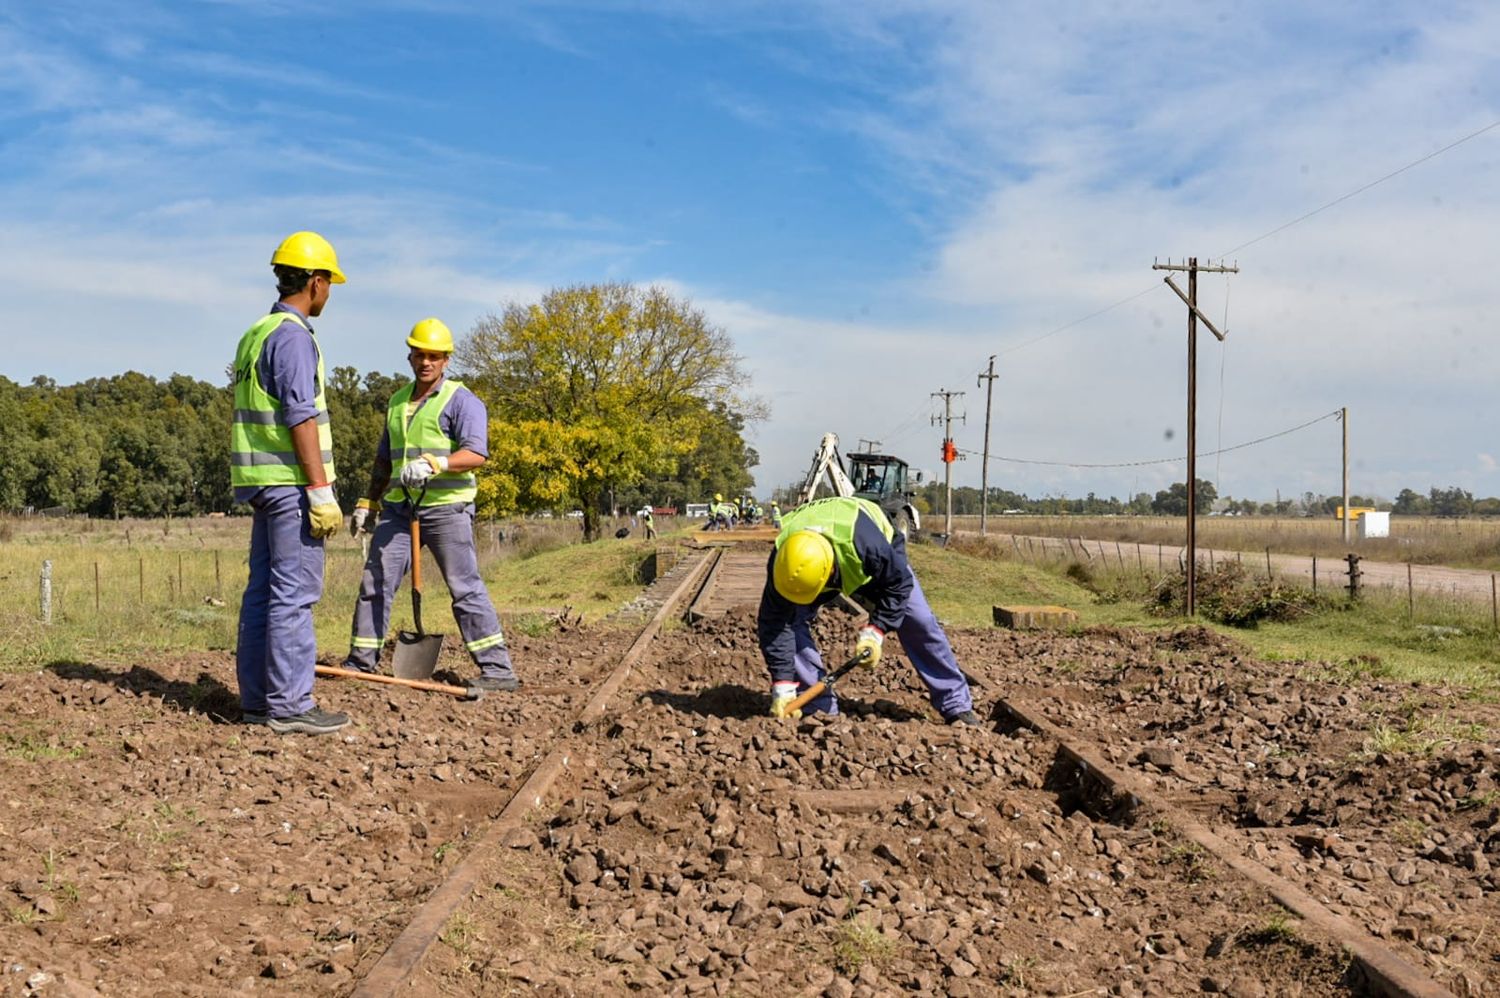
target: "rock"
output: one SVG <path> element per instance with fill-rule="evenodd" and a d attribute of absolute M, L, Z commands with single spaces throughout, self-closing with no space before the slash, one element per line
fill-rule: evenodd
<path fill-rule="evenodd" d="M 506 848 L 520 850 L 533 850 L 540 847 L 540 842 L 537 836 L 530 828 L 523 826 L 514 826 L 502 836 L 501 845 Z"/>
<path fill-rule="evenodd" d="M 954 957 L 945 968 L 946 973 L 951 976 L 962 979 L 973 977 L 977 971 L 977 967 L 960 957 Z"/>
<path fill-rule="evenodd" d="M 564 873 L 568 880 L 576 885 L 596 883 L 600 875 L 600 870 L 597 862 L 592 854 L 581 853 L 565 866 Z"/>
<path fill-rule="evenodd" d="M 1419 880 L 1418 870 L 1416 864 L 1409 860 L 1404 860 L 1395 864 L 1390 868 L 1389 876 L 1397 885 L 1406 886 Z"/>
<path fill-rule="evenodd" d="M 1170 746 L 1162 745 L 1153 745 L 1145 748 L 1138 756 L 1139 760 L 1150 764 L 1162 770 L 1172 770 L 1180 767 L 1182 759 L 1179 753 Z"/>
<path fill-rule="evenodd" d="M 286 956 L 277 956 L 270 961 L 261 972 L 260 976 L 264 978 L 283 979 L 293 976 L 297 971 L 297 965 Z"/>

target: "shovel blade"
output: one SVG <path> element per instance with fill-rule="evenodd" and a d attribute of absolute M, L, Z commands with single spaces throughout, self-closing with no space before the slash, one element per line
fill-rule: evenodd
<path fill-rule="evenodd" d="M 392 662 L 392 671 L 396 678 L 422 680 L 427 680 L 433 675 L 444 637 L 439 634 L 425 634 L 399 630 Z"/>

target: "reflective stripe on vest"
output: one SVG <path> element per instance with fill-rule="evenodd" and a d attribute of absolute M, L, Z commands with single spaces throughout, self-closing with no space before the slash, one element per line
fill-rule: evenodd
<path fill-rule="evenodd" d="M 441 387 L 422 404 L 408 422 L 405 414 L 416 384 L 409 384 L 396 392 L 389 403 L 387 421 L 394 486 L 387 491 L 384 501 L 392 503 L 405 502 L 405 497 L 399 484 L 401 469 L 409 462 L 427 454 L 447 457 L 460 448 L 457 441 L 450 438 L 440 429 L 440 415 L 463 384 L 454 380 L 445 380 Z M 446 472 L 428 478 L 421 506 L 431 506 L 473 502 L 477 494 L 477 478 L 470 472 Z"/>
<path fill-rule="evenodd" d="M 871 518 L 888 542 L 894 535 L 894 529 L 879 506 L 868 500 L 856 497 L 830 497 L 803 504 L 783 517 L 782 527 L 776 541 L 777 549 L 791 533 L 801 530 L 813 530 L 821 533 L 831 542 L 839 571 L 841 591 L 847 596 L 870 581 L 853 543 L 856 522 L 861 512 Z"/>
<path fill-rule="evenodd" d="M 287 320 L 306 330 L 307 326 L 294 312 L 275 312 L 260 319 L 242 337 L 237 348 L 234 366 L 234 409 L 232 418 L 230 456 L 232 486 L 308 485 L 310 481 L 297 458 L 281 403 L 266 392 L 259 378 L 259 363 L 266 341 Z M 315 416 L 326 481 L 333 482 L 336 478 L 333 456 L 331 430 L 326 403 L 323 357 L 314 336 L 307 330 L 317 355 Z"/>

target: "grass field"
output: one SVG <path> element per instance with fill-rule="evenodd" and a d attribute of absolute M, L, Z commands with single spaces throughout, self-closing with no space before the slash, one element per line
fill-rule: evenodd
<path fill-rule="evenodd" d="M 1352 550 L 1371 560 L 1436 564 L 1500 571 L 1500 520 L 1391 517 L 1391 537 L 1358 542 L 1352 523 L 1350 543 L 1341 542 L 1341 523 L 1331 517 L 1313 518 L 1242 517 L 1204 517 L 1197 519 L 1197 546 L 1252 552 L 1263 552 L 1267 547 L 1278 553 L 1339 557 Z M 1181 517 L 992 516 L 987 524 L 990 532 L 1042 536 L 1083 538 L 1178 547 L 1185 543 L 1186 519 Z M 954 531 L 978 531 L 978 516 L 954 516 Z M 940 530 L 943 520 L 940 514 L 928 514 L 923 525 Z"/>
<path fill-rule="evenodd" d="M 58 519 L 0 520 L 0 632 L 7 636 L 0 648 L 0 670 L 27 669 L 60 660 L 121 660 L 195 651 L 227 651 L 234 647 L 238 605 L 245 582 L 250 519 L 201 518 L 169 521 Z M 546 627 L 550 614 L 565 606 L 593 621 L 631 599 L 640 590 L 642 574 L 657 545 L 633 539 L 576 545 L 579 529 L 572 520 L 526 521 L 479 526 L 480 565 L 507 631 L 535 632 Z M 325 590 L 313 614 L 320 648 L 331 655 L 346 648 L 364 557 L 360 543 L 342 532 L 326 542 Z M 448 593 L 429 553 L 424 562 L 424 623 L 434 632 L 454 632 Z M 40 623 L 39 583 L 43 561 L 51 561 L 53 604 L 51 626 Z M 412 627 L 409 590 L 405 584 L 398 595 L 392 629 Z"/>
<path fill-rule="evenodd" d="M 230 651 L 234 645 L 238 599 L 244 583 L 248 520 L 202 519 L 189 521 L 9 521 L 8 539 L 0 542 L 0 627 L 8 638 L 0 648 L 0 671 L 32 669 L 55 661 L 148 661 L 153 656 Z M 1450 682 L 1484 691 L 1500 688 L 1500 645 L 1486 608 L 1436 597 L 1419 598 L 1410 614 L 1404 595 L 1371 591 L 1358 606 L 1335 601 L 1329 609 L 1292 622 L 1268 622 L 1251 629 L 1217 628 L 1245 642 L 1259 658 L 1313 661 L 1320 674 Z M 609 539 L 582 546 L 572 522 L 527 521 L 481 526 L 481 566 L 508 633 L 542 634 L 564 605 L 595 622 L 638 595 L 657 547 L 669 547 L 684 537 L 667 531 L 659 542 Z M 1145 607 L 1156 573 L 1094 569 L 1087 587 L 1067 575 L 1067 563 L 1031 564 L 1012 558 L 1007 544 L 960 538 L 953 546 L 914 545 L 911 557 L 928 597 L 944 621 L 963 627 L 992 627 L 992 605 L 1007 603 L 1054 603 L 1078 610 L 1083 626 L 1173 627 L 1183 620 L 1154 616 Z M 345 648 L 362 562 L 361 545 L 343 533 L 328 543 L 325 593 L 314 614 L 323 653 L 339 655 Z M 429 556 L 425 566 L 426 622 L 434 632 L 454 630 L 442 579 Z M 39 620 L 38 578 L 43 560 L 52 561 L 54 600 L 52 625 Z M 391 628 L 410 628 L 410 604 L 403 588 Z"/>

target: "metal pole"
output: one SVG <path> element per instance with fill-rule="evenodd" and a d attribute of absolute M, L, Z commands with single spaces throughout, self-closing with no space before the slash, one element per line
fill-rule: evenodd
<path fill-rule="evenodd" d="M 1187 546 L 1185 612 L 1188 617 L 1195 616 L 1196 548 L 1196 330 L 1197 257 L 1188 260 L 1189 300 L 1187 336 L 1188 342 L 1187 375 L 1187 523 L 1186 538 Z"/>
<path fill-rule="evenodd" d="M 1342 436 L 1342 542 L 1347 545 L 1349 541 L 1350 505 L 1349 476 L 1349 447 L 1348 424 L 1348 408 L 1344 406 L 1341 410 Z"/>
<path fill-rule="evenodd" d="M 981 509 L 980 532 L 982 536 L 986 534 L 987 528 L 988 484 L 987 474 L 990 442 L 991 410 L 993 388 L 995 355 L 990 355 L 988 363 L 988 371 L 979 375 L 979 380 L 988 382 L 986 399 L 984 445 L 982 457 L 981 488 Z"/>

